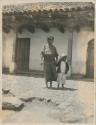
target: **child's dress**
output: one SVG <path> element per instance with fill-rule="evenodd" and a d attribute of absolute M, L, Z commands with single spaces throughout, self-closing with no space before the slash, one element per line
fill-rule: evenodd
<path fill-rule="evenodd" d="M 66 68 L 66 63 L 63 61 L 61 61 L 60 66 L 60 72 L 58 72 L 58 79 L 57 77 L 58 86 L 58 88 L 61 83 L 62 86 L 62 88 L 65 83 L 66 81 L 66 76 L 65 72 Z"/>
<path fill-rule="evenodd" d="M 58 62 L 57 67 L 58 78 L 57 76 L 58 88 L 61 83 L 62 85 L 63 88 L 64 86 L 64 85 L 66 82 L 66 75 L 69 69 L 69 65 L 68 64 L 65 60 L 64 57 L 61 57 Z"/>

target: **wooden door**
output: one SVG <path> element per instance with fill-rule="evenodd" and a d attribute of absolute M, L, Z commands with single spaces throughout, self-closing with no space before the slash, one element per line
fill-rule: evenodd
<path fill-rule="evenodd" d="M 87 77 L 92 78 L 94 77 L 94 40 L 92 40 L 88 43 L 87 54 L 87 64 L 86 67 L 87 65 L 86 70 Z"/>
<path fill-rule="evenodd" d="M 15 57 L 16 61 L 16 71 L 28 71 L 29 69 L 29 62 L 30 48 L 30 39 L 28 38 L 17 38 L 16 45 Z"/>

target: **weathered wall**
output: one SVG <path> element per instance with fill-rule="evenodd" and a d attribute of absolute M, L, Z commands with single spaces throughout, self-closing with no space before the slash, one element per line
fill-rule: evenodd
<path fill-rule="evenodd" d="M 54 36 L 55 40 L 54 40 L 55 42 L 54 43 L 57 48 L 57 50 L 60 56 L 63 53 L 67 54 L 68 48 L 68 34 L 67 30 L 64 34 L 58 31 L 57 29 L 53 28 L 52 28 L 48 34 L 40 29 L 36 29 L 35 33 L 33 33 L 33 34 L 25 30 L 24 30 L 22 34 L 18 34 L 17 37 L 22 38 L 30 38 L 30 55 L 29 66 L 30 70 L 42 70 L 42 66 L 40 64 L 40 53 L 44 45 L 47 41 L 46 40 L 47 36 L 52 35 Z M 73 42 L 72 59 L 72 73 L 77 74 L 85 74 L 86 72 L 86 65 L 87 47 L 88 41 L 89 41 L 94 38 L 94 34 L 90 29 L 86 29 L 82 28 L 80 32 L 74 32 L 73 35 Z M 10 69 L 14 68 L 12 58 L 13 49 L 13 45 L 16 40 L 16 33 L 12 31 L 11 32 L 7 34 L 5 33 L 3 33 L 3 67 L 9 67 Z"/>
<path fill-rule="evenodd" d="M 3 49 L 2 55 L 3 53 L 2 57 L 3 55 L 3 64 L 2 62 L 3 66 L 3 67 L 8 68 L 9 68 L 10 72 L 14 70 L 14 66 L 12 58 L 13 53 L 13 49 L 14 43 L 16 40 L 16 33 L 12 30 L 11 29 L 10 33 L 4 33 L 3 31 L 3 38 L 2 36 L 3 42 L 3 47 L 2 51 Z"/>
<path fill-rule="evenodd" d="M 86 74 L 86 64 L 87 50 L 88 42 L 92 39 L 94 38 L 94 33 L 92 32 L 93 31 L 87 28 L 83 28 L 79 31 L 81 32 L 74 32 L 73 37 L 74 35 L 73 39 L 73 43 L 72 56 L 72 73 L 77 74 Z"/>

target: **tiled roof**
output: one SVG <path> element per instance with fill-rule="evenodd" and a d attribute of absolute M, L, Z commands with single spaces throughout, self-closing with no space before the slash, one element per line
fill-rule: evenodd
<path fill-rule="evenodd" d="M 34 11 L 43 10 L 51 10 L 49 9 L 53 10 L 57 9 L 58 10 L 63 9 L 64 10 L 66 8 L 70 8 L 68 9 L 73 8 L 81 7 L 79 8 L 87 7 L 91 7 L 94 5 L 92 3 L 86 2 L 65 2 L 61 3 L 63 2 L 57 2 L 59 3 L 55 2 L 53 3 L 33 3 L 29 4 L 31 3 L 16 5 L 9 5 L 3 6 L 3 13 L 4 13 L 8 12 L 6 13 L 15 12 L 13 11 L 18 12 L 28 11 L 32 11 L 36 10 Z"/>
<path fill-rule="evenodd" d="M 34 32 L 34 31 L 33 24 L 34 26 L 34 27 L 38 27 L 43 29 L 44 31 L 48 31 L 52 26 L 56 27 L 62 32 L 64 32 L 64 28 L 68 28 L 73 27 L 78 30 L 78 27 L 82 27 L 87 26 L 93 28 L 94 26 L 94 5 L 91 3 L 85 3 L 75 2 L 77 3 L 69 2 L 71 3 L 67 2 L 62 3 L 58 2 L 60 3 L 35 3 L 29 4 L 11 5 L 3 6 L 3 28 L 7 33 L 11 28 L 16 29 L 21 29 L 19 30 L 21 33 L 22 25 L 24 29 L 25 28 L 29 29 L 29 31 Z M 51 12 L 50 10 L 51 8 Z M 77 10 L 79 11 L 76 11 Z"/>

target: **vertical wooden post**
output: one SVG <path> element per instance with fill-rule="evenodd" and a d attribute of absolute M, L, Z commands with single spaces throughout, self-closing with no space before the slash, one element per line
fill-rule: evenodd
<path fill-rule="evenodd" d="M 70 68 L 70 76 L 72 73 L 72 50 L 73 38 L 73 31 L 72 27 L 69 31 L 68 42 L 68 61 Z"/>

